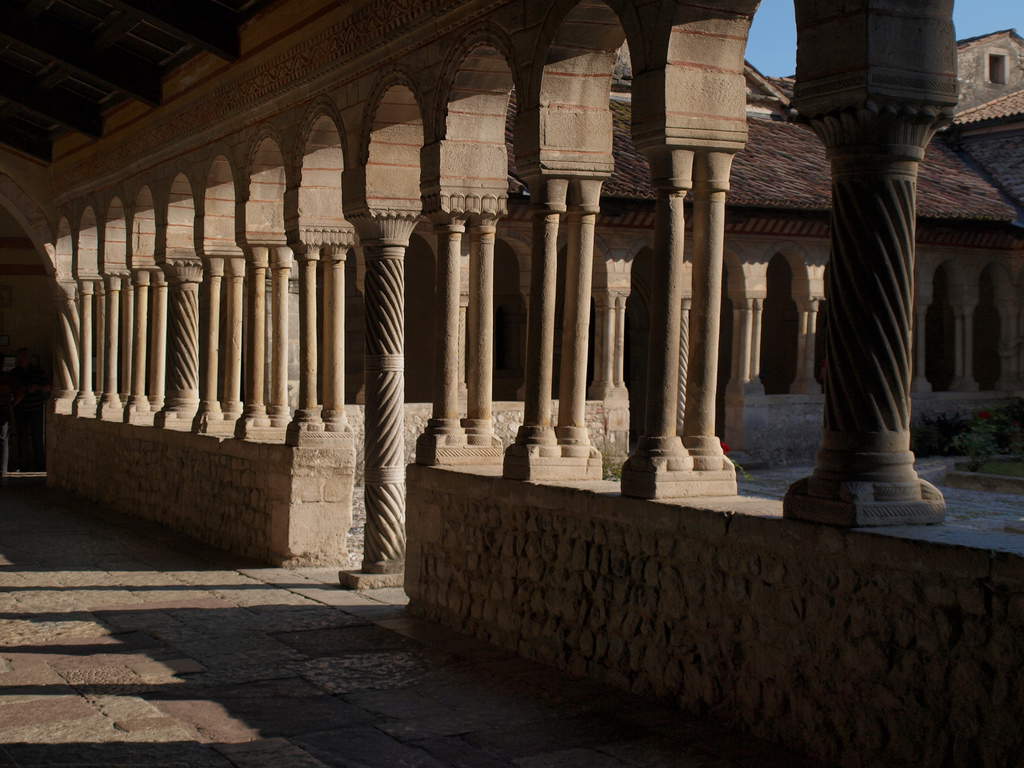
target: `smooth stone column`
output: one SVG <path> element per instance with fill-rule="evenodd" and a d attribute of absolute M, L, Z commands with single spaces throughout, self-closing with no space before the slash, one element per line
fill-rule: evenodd
<path fill-rule="evenodd" d="M 268 411 L 271 427 L 286 429 L 291 417 L 288 394 L 289 318 L 289 281 L 293 259 L 291 247 L 275 247 L 271 252 L 273 260 L 270 265 L 272 276 L 272 368 L 270 401 Z"/>
<path fill-rule="evenodd" d="M 245 259 L 241 257 L 230 257 L 225 259 L 226 288 L 225 329 L 225 343 L 222 409 L 224 421 L 228 423 L 235 423 L 242 414 L 243 407 L 241 398 L 242 374 L 244 298 Z"/>
<path fill-rule="evenodd" d="M 459 339 L 458 346 L 459 358 L 458 363 L 459 387 L 459 401 L 465 401 L 468 396 L 468 357 L 467 344 L 468 322 L 468 293 L 460 290 L 459 307 Z"/>
<path fill-rule="evenodd" d="M 506 478 L 526 480 L 559 476 L 556 465 L 552 474 L 545 460 L 560 457 L 561 453 L 552 426 L 552 394 L 558 239 L 558 232 L 561 215 L 565 212 L 568 182 L 564 179 L 546 179 L 538 177 L 529 182 L 530 191 L 536 190 L 536 197 L 532 204 L 533 234 L 529 309 L 527 317 L 527 339 L 524 396 L 524 420 L 513 443 L 505 452 L 503 473 Z"/>
<path fill-rule="evenodd" d="M 248 259 L 247 281 L 248 287 L 248 323 L 246 345 L 247 354 L 245 400 L 242 413 L 236 424 L 235 436 L 242 439 L 259 437 L 259 430 L 270 426 L 265 403 L 266 327 L 266 272 L 269 265 L 269 249 L 264 247 L 251 247 Z"/>
<path fill-rule="evenodd" d="M 308 245 L 296 252 L 299 265 L 299 323 L 300 363 L 299 404 L 287 429 L 286 444 L 297 446 L 309 440 L 322 440 L 326 434 L 321 414 L 321 408 L 318 397 L 317 310 L 317 272 L 320 256 L 321 247 Z"/>
<path fill-rule="evenodd" d="M 345 407 L 345 264 L 348 250 L 342 246 L 329 246 L 321 249 L 321 257 L 323 277 L 323 385 L 323 408 L 322 417 L 326 432 L 333 434 L 350 432 L 351 428 L 347 419 Z"/>
<path fill-rule="evenodd" d="M 172 328 L 169 356 L 168 387 L 164 406 L 156 416 L 154 423 L 157 427 L 176 429 L 190 429 L 199 405 L 199 286 L 203 279 L 202 263 L 198 259 L 194 261 L 176 261 L 163 265 L 170 284 L 171 307 L 169 317 Z"/>
<path fill-rule="evenodd" d="M 501 441 L 494 435 L 493 420 L 494 280 L 494 255 L 496 236 L 496 220 L 489 216 L 473 218 L 470 228 L 469 298 L 468 314 L 469 358 L 471 362 L 468 373 L 467 416 L 462 423 L 467 435 L 467 441 L 474 451 L 478 462 L 495 463 L 502 461 L 503 449 Z"/>
<path fill-rule="evenodd" d="M 816 329 L 819 299 L 811 299 L 802 303 L 799 309 L 798 366 L 798 375 L 793 385 L 793 392 L 799 394 L 820 394 L 820 386 L 816 380 L 814 367 L 815 359 Z"/>
<path fill-rule="evenodd" d="M 720 440 L 716 434 L 716 402 L 724 248 L 724 227 L 726 198 L 733 155 L 727 152 L 707 151 L 697 154 L 694 169 L 694 204 L 693 306 L 690 327 L 690 357 L 688 362 L 684 445 L 693 458 L 695 470 L 709 473 L 716 484 L 708 493 L 731 495 L 736 493 L 734 465 L 723 454 Z"/>
<path fill-rule="evenodd" d="M 625 391 L 624 372 L 625 328 L 625 324 L 627 297 L 624 293 L 618 292 L 614 295 L 615 301 L 614 309 L 615 325 L 614 372 L 614 386 L 618 389 Z"/>
<path fill-rule="evenodd" d="M 594 370 L 594 379 L 587 396 L 593 400 L 606 400 L 614 389 L 615 316 L 613 310 L 614 298 L 610 290 L 599 289 L 594 293 L 595 317 L 594 350 L 595 357 Z"/>
<path fill-rule="evenodd" d="M 434 228 L 437 239 L 437 256 L 435 306 L 435 376 L 432 415 L 416 444 L 416 463 L 424 465 L 459 463 L 466 457 L 466 452 L 458 450 L 466 446 L 466 436 L 460 422 L 459 412 L 460 356 L 459 350 L 460 326 L 461 243 L 465 227 L 463 219 L 441 214 L 436 217 Z"/>
<path fill-rule="evenodd" d="M 405 516 L 404 357 L 405 252 L 418 215 L 411 214 L 367 217 L 356 223 L 365 258 L 365 310 L 366 326 L 364 372 L 366 385 L 364 454 L 366 519 L 363 560 L 360 573 L 339 573 L 343 585 L 358 588 L 373 586 L 400 586 L 406 551 Z"/>
<path fill-rule="evenodd" d="M 927 348 L 926 333 L 926 323 L 927 313 L 930 301 L 926 301 L 919 294 L 915 308 L 915 318 L 913 332 L 913 341 L 915 358 L 911 388 L 912 392 L 919 393 L 927 393 L 932 391 L 932 386 L 926 375 Z"/>
<path fill-rule="evenodd" d="M 123 404 L 118 390 L 120 316 L 122 275 L 109 275 L 105 277 L 106 288 L 105 349 L 103 375 L 103 392 L 99 405 L 97 417 L 104 420 L 115 420 L 119 421 L 123 419 Z"/>
<path fill-rule="evenodd" d="M 97 406 L 105 389 L 105 382 L 106 366 L 105 362 L 106 344 L 106 288 L 104 278 L 95 280 L 95 324 L 94 345 L 95 354 L 94 373 L 95 377 L 94 386 L 95 390 L 99 396 L 97 400 Z M 99 417 L 98 407 L 96 412 L 93 416 Z"/>
<path fill-rule="evenodd" d="M 942 121 L 928 108 L 915 113 L 909 108 L 898 110 L 852 108 L 809 120 L 828 150 L 832 171 L 831 257 L 826 307 L 828 330 L 824 431 L 813 474 L 790 487 L 784 501 L 784 516 L 840 526 L 893 525 L 942 522 L 946 507 L 940 491 L 918 477 L 910 449 L 912 342 L 917 172 L 926 146 Z"/>
<path fill-rule="evenodd" d="M 201 398 L 192 426 L 192 431 L 199 434 L 208 433 L 223 423 L 223 414 L 219 398 L 220 324 L 221 308 L 221 289 L 225 268 L 223 257 L 210 256 L 204 260 L 204 283 L 202 291 L 204 300 L 202 310 L 201 328 L 203 339 L 201 378 Z"/>
<path fill-rule="evenodd" d="M 732 374 L 726 390 L 731 394 L 742 395 L 745 390 L 745 384 L 749 379 L 753 322 L 753 309 L 754 299 L 738 299 L 734 301 L 733 318 L 732 353 L 731 362 Z"/>
<path fill-rule="evenodd" d="M 143 423 L 151 413 L 149 401 L 146 394 L 146 372 L 149 300 L 150 271 L 138 269 L 133 272 L 135 306 L 133 332 L 135 338 L 132 347 L 133 362 L 129 397 L 125 405 L 124 416 L 125 423 Z"/>
<path fill-rule="evenodd" d="M 134 339 L 134 287 L 131 274 L 127 274 L 122 277 L 121 308 L 121 322 L 120 345 L 121 352 L 120 389 L 122 403 L 126 404 L 131 392 Z"/>
<path fill-rule="evenodd" d="M 961 392 L 979 392 L 979 385 L 975 378 L 973 356 L 974 330 L 974 315 L 977 307 L 977 303 L 968 303 L 955 306 L 954 311 L 956 315 L 955 323 L 956 345 L 956 377 L 950 387 L 951 390 Z"/>
<path fill-rule="evenodd" d="M 96 413 L 96 401 L 93 388 L 93 338 L 94 284 L 92 280 L 81 279 L 78 284 L 79 332 L 79 342 L 78 347 L 80 358 L 78 391 L 72 407 L 72 414 L 79 417 L 94 417 Z"/>
<path fill-rule="evenodd" d="M 764 386 L 760 376 L 761 372 L 762 340 L 762 326 L 764 310 L 764 298 L 754 298 L 752 310 L 751 349 L 749 374 L 745 389 L 747 395 L 765 395 Z"/>
<path fill-rule="evenodd" d="M 165 401 L 168 298 L 168 284 L 163 271 L 158 269 L 150 273 L 152 281 L 152 328 L 150 344 L 149 387 L 149 403 L 151 412 L 156 413 L 162 409 Z"/>
<path fill-rule="evenodd" d="M 60 414 L 71 414 L 79 385 L 80 359 L 79 347 L 80 331 L 79 313 L 76 299 L 77 285 L 72 281 L 57 281 L 54 297 L 57 307 L 57 342 L 55 352 L 55 379 L 57 387 L 53 394 L 53 412 Z"/>
<path fill-rule="evenodd" d="M 996 390 L 1006 392 L 1016 391 L 1020 385 L 1020 381 L 1018 365 L 1018 349 L 1021 343 L 1016 328 L 1017 310 L 1013 303 L 1008 301 L 1001 303 L 998 307 L 1001 331 L 998 352 L 1000 359 L 1000 375 L 995 386 Z"/>
<path fill-rule="evenodd" d="M 682 299 L 680 320 L 678 380 L 677 405 L 677 434 L 682 436 L 684 431 L 686 407 L 687 377 L 689 354 L 689 340 L 690 318 L 692 307 L 692 297 L 687 296 Z"/>
<path fill-rule="evenodd" d="M 562 451 L 563 477 L 576 477 L 580 479 L 602 479 L 601 453 L 591 444 L 586 422 L 586 381 L 590 324 L 590 304 L 592 291 L 593 257 L 596 219 L 600 209 L 601 180 L 581 179 L 573 183 L 573 204 L 568 208 L 566 266 L 559 386 L 559 411 L 555 434 Z"/>
<path fill-rule="evenodd" d="M 686 495 L 687 489 L 693 487 L 693 463 L 680 438 L 677 425 L 682 301 L 683 296 L 685 219 L 684 202 L 686 193 L 691 188 L 694 152 L 664 148 L 648 152 L 656 198 L 652 280 L 645 416 L 642 435 L 623 467 L 621 486 L 623 495 L 644 498 Z"/>

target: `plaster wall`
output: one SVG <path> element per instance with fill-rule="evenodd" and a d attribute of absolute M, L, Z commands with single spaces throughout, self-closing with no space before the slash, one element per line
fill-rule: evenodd
<path fill-rule="evenodd" d="M 580 676 L 595 677 L 636 693 L 674 699 L 682 708 L 733 720 L 753 734 L 846 766 L 1005 766 L 1018 764 L 1024 743 L 1019 724 L 1024 716 L 1024 556 L 881 533 L 820 526 L 781 518 L 781 503 L 758 499 L 700 500 L 686 506 L 622 498 L 612 482 L 553 487 L 413 465 L 408 476 L 408 555 L 405 584 L 413 613 Z M 917 530 L 920 539 L 941 539 L 947 528 Z"/>
<path fill-rule="evenodd" d="M 283 445 L 245 441 L 51 414 L 48 418 L 48 482 L 124 513 L 158 522 L 221 549 L 281 566 L 330 565 L 346 563 L 346 535 L 350 527 L 353 474 L 353 448 L 347 442 L 331 448 L 295 448 Z"/>

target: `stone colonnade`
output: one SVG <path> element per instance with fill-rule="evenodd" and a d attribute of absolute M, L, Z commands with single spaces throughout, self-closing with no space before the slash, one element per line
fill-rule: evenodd
<path fill-rule="evenodd" d="M 736 495 L 735 473 L 714 432 L 727 202 L 732 159 L 747 143 L 743 51 L 756 1 L 737 0 L 708 7 L 687 3 L 585 2 L 546 7 L 505 3 L 469 21 L 430 1 L 398 13 L 372 3 L 335 23 L 362 32 L 360 45 L 403 37 L 402 57 L 352 74 L 356 85 L 339 87 L 330 66 L 291 93 L 279 83 L 277 118 L 239 131 L 233 100 L 209 108 L 195 97 L 196 119 L 219 114 L 230 140 L 198 148 L 187 132 L 151 150 L 153 171 L 118 180 L 114 138 L 93 148 L 105 186 L 69 167 L 62 204 L 72 225 L 69 243 L 57 242 L 58 277 L 78 279 L 78 346 L 72 351 L 75 312 L 61 316 L 65 379 L 77 374 L 74 414 L 152 422 L 159 427 L 301 444 L 345 434 L 343 375 L 344 252 L 357 243 L 365 261 L 366 545 L 362 572 L 348 580 L 355 585 L 398 583 L 405 554 L 403 436 L 405 250 L 416 221 L 428 216 L 437 238 L 435 387 L 432 417 L 416 449 L 419 464 L 500 464 L 506 478 L 549 482 L 599 479 L 603 463 L 584 422 L 594 231 L 603 185 L 614 165 L 608 93 L 615 53 L 626 40 L 633 54 L 633 130 L 636 146 L 646 155 L 656 196 L 645 419 L 637 445 L 623 467 L 621 492 L 642 499 Z M 874 7 L 835 10 L 798 2 L 801 54 L 795 101 L 824 142 L 832 162 L 835 206 L 829 279 L 825 433 L 817 470 L 787 496 L 786 514 L 843 525 L 934 521 L 943 517 L 942 497 L 915 476 L 908 448 L 916 169 L 926 145 L 955 102 L 954 58 L 947 2 L 932 0 L 915 11 L 888 15 Z M 532 238 L 523 422 L 513 444 L 502 451 L 491 426 L 494 225 L 507 210 L 509 160 L 504 135 L 512 89 L 516 92 L 515 160 L 531 196 Z M 623 300 L 613 292 L 598 314 L 597 391 L 622 391 Z M 757 368 L 758 296 L 738 308 L 737 366 L 747 386 Z M 288 408 L 288 282 L 294 271 L 299 277 L 299 409 Z M 110 272 L 102 230 L 115 210 L 124 210 L 127 271 Z M 814 378 L 812 333 L 818 299 L 800 307 L 804 332 L 798 385 L 809 389 Z M 559 231 L 567 243 L 561 328 L 556 328 Z M 470 243 L 469 298 L 462 316 L 459 264 L 463 237 Z M 466 410 L 460 410 L 462 328 L 470 339 Z M 561 334 L 560 408 L 553 419 L 555 335 Z M 913 26 L 919 47 L 884 46 L 873 35 L 901 38 Z M 288 49 L 311 68 L 305 39 Z M 111 188 L 135 203 L 115 209 Z M 920 80 L 922 50 L 933 75 Z M 687 237 L 686 201 L 691 201 L 692 236 Z M 352 55 L 343 44 L 323 55 Z M 822 42 L 851 37 L 848 47 Z M 837 62 L 838 50 L 858 52 Z"/>

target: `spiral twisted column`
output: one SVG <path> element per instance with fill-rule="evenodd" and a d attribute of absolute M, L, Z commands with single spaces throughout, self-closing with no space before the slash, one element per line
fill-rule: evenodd
<path fill-rule="evenodd" d="M 828 327 L 824 433 L 813 475 L 791 487 L 785 501 L 785 515 L 846 526 L 940 522 L 946 508 L 940 492 L 917 476 L 910 447 L 913 293 L 917 169 L 927 143 L 940 123 L 934 112 L 861 107 L 846 109 L 811 121 L 829 151 L 833 175 L 832 252 L 826 307 Z"/>
<path fill-rule="evenodd" d="M 527 316 L 527 340 L 524 397 L 524 420 L 512 445 L 506 450 L 503 471 L 505 477 L 524 480 L 537 479 L 546 474 L 542 469 L 546 459 L 557 458 L 561 455 L 552 426 L 552 392 L 558 237 L 560 218 L 565 211 L 568 182 L 564 179 L 538 177 L 531 180 L 528 187 L 537 192 L 533 206 L 533 242 L 531 266 L 529 310 Z"/>
<path fill-rule="evenodd" d="M 364 252 L 366 269 L 364 286 L 366 330 L 365 341 L 365 432 L 364 445 L 366 521 L 362 569 L 363 574 L 396 574 L 403 571 L 406 551 L 405 516 L 404 373 L 404 297 L 405 289 L 404 260 L 409 238 L 418 216 L 414 214 L 391 213 L 379 216 L 366 215 L 355 220 Z"/>
<path fill-rule="evenodd" d="M 122 279 L 120 274 L 105 276 L 106 290 L 105 345 L 103 377 L 103 393 L 99 404 L 98 417 L 105 420 L 121 420 L 123 416 L 123 406 L 118 388 L 120 312 Z"/>
<path fill-rule="evenodd" d="M 76 299 L 77 285 L 71 281 L 57 281 L 54 296 L 57 307 L 56 344 L 54 354 L 55 384 L 52 407 L 55 413 L 70 414 L 78 388 L 79 368 L 79 317 Z"/>
<path fill-rule="evenodd" d="M 221 287 L 225 269 L 224 258 L 216 256 L 208 256 L 204 261 L 205 280 L 202 291 L 203 295 L 201 326 L 202 340 L 201 397 L 192 427 L 195 433 L 206 433 L 223 423 L 223 414 L 218 392 L 220 353 Z"/>
<path fill-rule="evenodd" d="M 685 422 L 687 384 L 687 375 L 689 355 L 690 323 L 690 315 L 692 307 L 692 297 L 687 296 L 682 299 L 682 303 L 680 321 L 678 377 L 677 410 L 676 418 L 677 424 L 677 434 L 682 436 Z"/>
<path fill-rule="evenodd" d="M 438 213 L 434 215 L 434 228 L 437 239 L 435 334 L 436 341 L 434 395 L 431 418 L 416 443 L 416 460 L 418 464 L 431 465 L 446 463 L 454 455 L 454 449 L 466 446 L 466 435 L 459 418 L 460 358 L 460 298 L 462 238 L 465 231 L 464 219 L 450 214 Z"/>
<path fill-rule="evenodd" d="M 73 404 L 72 412 L 75 416 L 86 417 L 95 416 L 96 402 L 93 387 L 93 311 L 94 285 L 92 280 L 82 279 L 78 281 L 79 339 L 78 349 L 80 362 L 79 368 L 78 391 Z"/>
<path fill-rule="evenodd" d="M 150 409 L 154 414 L 161 410 L 165 401 L 166 383 L 168 292 L 167 278 L 161 269 L 150 271 L 152 300 L 152 328 L 150 340 L 149 377 L 149 399 Z"/>
<path fill-rule="evenodd" d="M 320 249 L 323 277 L 323 382 L 323 406 L 322 417 L 325 430 L 329 433 L 341 433 L 350 431 L 345 410 L 345 276 L 346 247 L 334 245 Z"/>
<path fill-rule="evenodd" d="M 125 406 L 124 419 L 125 423 L 137 423 L 150 413 L 150 405 L 146 393 L 146 369 L 147 349 L 150 276 L 149 270 L 138 269 L 133 272 L 135 309 L 133 328 L 134 340 L 132 348 L 132 357 L 130 393 Z"/>
<path fill-rule="evenodd" d="M 169 362 L 167 394 L 163 408 L 157 415 L 155 423 L 159 427 L 189 429 L 199 404 L 199 333 L 200 327 L 199 304 L 199 286 L 203 279 L 202 263 L 198 260 L 176 261 L 163 265 L 170 285 L 170 336 L 172 342 L 168 357 Z"/>

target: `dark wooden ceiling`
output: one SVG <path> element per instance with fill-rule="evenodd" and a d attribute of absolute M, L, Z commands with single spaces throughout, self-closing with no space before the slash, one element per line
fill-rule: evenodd
<path fill-rule="evenodd" d="M 161 102 L 162 78 L 171 70 L 204 51 L 230 61 L 239 57 L 239 26 L 272 0 L 0 0 L 0 143 L 49 162 L 55 137 L 72 130 L 97 138 L 103 133 L 102 112 L 126 99 L 135 99 L 155 106 Z"/>

